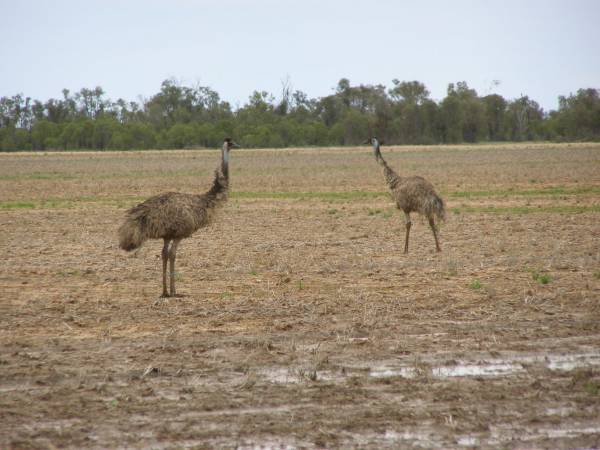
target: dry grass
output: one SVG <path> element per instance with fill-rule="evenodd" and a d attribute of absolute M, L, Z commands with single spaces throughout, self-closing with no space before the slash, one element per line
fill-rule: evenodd
<path fill-rule="evenodd" d="M 427 225 L 415 219 L 409 255 L 402 255 L 404 226 L 385 192 L 381 175 L 368 149 L 239 150 L 232 155 L 232 198 L 216 225 L 183 242 L 178 253 L 179 287 L 185 298 L 156 301 L 160 290 L 160 242 L 150 242 L 131 256 L 117 249 L 116 232 L 125 208 L 148 195 L 170 190 L 202 191 L 209 185 L 218 152 L 212 151 L 0 155 L 0 205 L 13 205 L 0 211 L 3 295 L 0 304 L 0 448 L 45 447 L 102 448 L 120 446 L 206 447 L 269 446 L 392 448 L 414 445 L 456 447 L 462 437 L 482 447 L 510 447 L 521 440 L 535 446 L 590 447 L 598 442 L 597 355 L 600 338 L 600 254 L 599 249 L 600 145 L 522 145 L 393 148 L 385 156 L 400 173 L 425 175 L 444 193 L 451 213 L 441 229 L 442 254 L 437 255 Z M 513 375 L 447 378 L 435 376 L 435 367 L 501 360 L 519 367 Z M 557 370 L 550 364 L 555 355 L 580 355 L 582 366 Z M 371 376 L 382 368 L 394 368 L 387 377 Z M 542 283 L 533 274 L 548 274 L 550 282 Z"/>

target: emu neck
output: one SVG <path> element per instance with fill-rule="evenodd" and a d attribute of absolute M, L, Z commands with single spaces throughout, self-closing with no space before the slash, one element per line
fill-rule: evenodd
<path fill-rule="evenodd" d="M 215 170 L 215 175 L 213 183 L 210 190 L 207 192 L 208 196 L 213 198 L 218 204 L 227 200 L 229 185 L 229 178 L 228 163 L 229 157 L 228 152 L 224 147 L 222 150 L 220 167 Z"/>
<path fill-rule="evenodd" d="M 381 154 L 379 144 L 375 144 L 374 149 L 375 157 L 378 163 L 382 167 L 382 171 L 385 179 L 390 188 L 394 188 L 397 184 L 400 179 L 400 177 L 395 173 L 393 169 L 389 167 L 387 163 L 383 158 Z"/>
<path fill-rule="evenodd" d="M 226 143 L 221 152 L 221 173 L 222 173 L 224 177 L 228 179 L 229 175 L 228 167 L 229 163 L 229 150 L 225 147 Z"/>

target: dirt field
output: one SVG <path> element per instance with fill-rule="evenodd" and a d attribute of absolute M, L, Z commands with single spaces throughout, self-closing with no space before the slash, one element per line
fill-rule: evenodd
<path fill-rule="evenodd" d="M 0 154 L 0 448 L 237 448 L 241 449 L 342 448 L 595 448 L 600 444 L 600 145 L 520 145 L 382 148 L 388 163 L 403 175 L 425 175 L 447 201 L 448 219 L 440 228 L 442 254 L 437 254 L 426 222 L 414 216 L 409 255 L 403 255 L 404 224 L 386 192 L 383 178 L 369 148 L 335 149 L 238 150 L 232 152 L 231 199 L 215 224 L 181 243 L 178 255 L 178 289 L 183 298 L 161 299 L 160 241 L 150 241 L 132 255 L 118 249 L 116 234 L 126 208 L 151 195 L 165 191 L 202 192 L 209 187 L 218 158 L 217 151 L 97 153 Z"/>

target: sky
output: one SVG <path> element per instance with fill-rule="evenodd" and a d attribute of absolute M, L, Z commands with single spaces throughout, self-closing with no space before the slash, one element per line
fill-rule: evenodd
<path fill-rule="evenodd" d="M 577 92 L 581 88 L 600 88 L 600 0 L 422 0 L 418 1 L 390 0 L 65 0 L 0 0 L 0 97 L 20 93 L 42 101 L 61 97 L 63 87 L 73 91 L 101 86 L 110 99 L 141 100 L 159 92 L 161 82 L 171 77 L 188 86 L 208 86 L 235 107 L 244 105 L 254 90 L 267 91 L 278 97 L 284 80 L 313 98 L 331 94 L 341 78 L 348 78 L 352 84 L 382 84 L 390 88 L 393 79 L 424 82 L 434 100 L 444 99 L 449 82 L 465 81 L 481 95 L 497 93 L 510 100 L 527 94 L 547 111 L 558 108 L 558 96 Z"/>

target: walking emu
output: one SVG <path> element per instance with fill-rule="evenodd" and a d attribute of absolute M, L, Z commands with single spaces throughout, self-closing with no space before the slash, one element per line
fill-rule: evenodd
<path fill-rule="evenodd" d="M 220 167 L 215 170 L 215 177 L 211 188 L 206 193 L 198 195 L 174 192 L 164 193 L 150 198 L 127 211 L 125 219 L 118 232 L 120 246 L 123 250 L 130 251 L 140 247 L 146 239 L 163 239 L 164 245 L 162 250 L 163 276 L 163 297 L 175 296 L 175 262 L 177 248 L 181 240 L 190 236 L 197 230 L 207 226 L 212 220 L 217 209 L 225 204 L 228 196 L 229 180 L 228 160 L 231 148 L 240 147 L 227 137 L 223 143 Z M 167 293 L 167 260 L 169 261 L 170 277 L 170 289 Z"/>
<path fill-rule="evenodd" d="M 418 212 L 426 217 L 432 230 L 437 252 L 441 251 L 438 239 L 435 218 L 441 220 L 445 220 L 445 209 L 443 200 L 435 191 L 433 185 L 422 177 L 418 176 L 404 177 L 400 177 L 391 169 L 383 158 L 380 151 L 380 142 L 374 137 L 364 143 L 371 143 L 373 147 L 375 157 L 378 163 L 382 168 L 384 177 L 390 189 L 392 196 L 396 203 L 398 208 L 404 211 L 406 223 L 406 233 L 404 254 L 408 253 L 409 236 L 411 225 L 410 212 Z"/>

